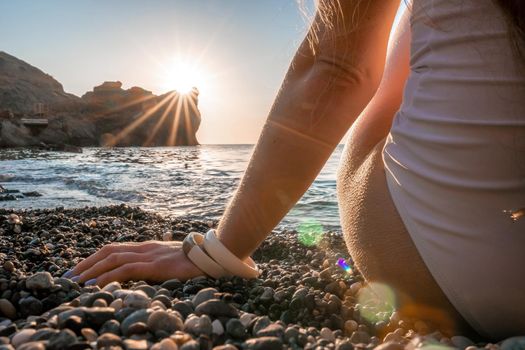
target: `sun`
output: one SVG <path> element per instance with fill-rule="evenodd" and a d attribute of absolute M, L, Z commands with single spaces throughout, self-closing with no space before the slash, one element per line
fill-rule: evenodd
<path fill-rule="evenodd" d="M 191 62 L 182 60 L 175 60 L 167 66 L 165 76 L 164 87 L 168 90 L 174 90 L 182 94 L 188 94 L 194 86 L 200 90 L 206 88 L 206 75 L 201 67 Z"/>

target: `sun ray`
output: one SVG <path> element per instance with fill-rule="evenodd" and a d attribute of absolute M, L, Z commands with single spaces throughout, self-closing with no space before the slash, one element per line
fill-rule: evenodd
<path fill-rule="evenodd" d="M 190 100 L 191 99 L 186 96 L 184 96 L 183 101 L 183 108 L 185 124 L 184 127 L 184 131 L 186 135 L 186 140 L 184 140 L 188 143 L 190 143 L 190 138 L 191 132 L 194 130 L 190 130 L 191 123 L 188 105 L 188 100 Z"/>
<path fill-rule="evenodd" d="M 168 140 L 168 146 L 175 146 L 177 137 L 178 125 L 180 118 L 181 109 L 182 105 L 180 99 L 179 99 L 176 105 L 175 115 L 174 116 L 173 121 Z"/>
<path fill-rule="evenodd" d="M 144 142 L 144 146 L 150 146 L 150 144 L 158 131 L 160 127 L 164 122 L 169 113 L 172 111 L 173 107 L 174 104 L 178 101 L 179 97 L 178 95 L 174 95 L 170 102 L 161 116 L 154 127 L 146 141 Z"/>
<path fill-rule="evenodd" d="M 152 99 L 156 97 L 155 95 L 149 95 L 147 96 L 143 96 L 137 99 L 115 107 L 103 112 L 102 115 L 106 115 L 114 113 L 144 102 L 145 102 Z"/>
<path fill-rule="evenodd" d="M 116 144 L 134 130 L 148 118 L 153 114 L 165 104 L 166 104 L 170 97 L 174 96 L 174 93 L 170 93 L 165 97 L 158 103 L 147 111 L 126 127 L 118 134 L 114 138 L 109 145 L 111 146 L 117 145 Z"/>

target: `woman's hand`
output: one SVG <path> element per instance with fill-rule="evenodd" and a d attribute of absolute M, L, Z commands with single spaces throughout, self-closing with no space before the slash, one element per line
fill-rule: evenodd
<path fill-rule="evenodd" d="M 175 278 L 184 280 L 205 274 L 196 267 L 186 256 L 182 250 L 182 242 L 147 241 L 138 243 L 133 242 L 127 243 L 115 243 L 107 245 L 81 262 L 73 269 L 63 276 L 78 282 L 84 282 L 88 285 L 96 285 L 103 286 L 113 281 L 141 280 L 154 281 L 163 281 Z"/>

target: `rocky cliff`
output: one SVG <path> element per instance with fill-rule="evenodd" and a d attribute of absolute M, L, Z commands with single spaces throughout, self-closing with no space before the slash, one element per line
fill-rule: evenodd
<path fill-rule="evenodd" d="M 154 146 L 197 145 L 196 133 L 202 120 L 198 108 L 198 92 L 195 88 L 190 94 L 182 95 L 174 91 L 158 96 L 139 87 L 134 87 L 124 90 L 121 82 L 105 82 L 86 93 L 81 98 L 64 92 L 62 85 L 48 74 L 4 52 L 0 52 L 0 147 L 12 147 L 35 146 L 44 144 L 88 146 Z M 31 125 L 31 119 L 46 120 L 48 125 Z"/>
<path fill-rule="evenodd" d="M 9 109 L 16 113 L 24 114 L 33 112 L 36 105 L 42 104 L 51 108 L 57 108 L 64 109 L 71 108 L 75 109 L 80 107 L 81 100 L 76 96 L 66 93 L 60 83 L 51 76 L 43 72 L 37 68 L 4 52 L 0 51 L 0 109 Z"/>

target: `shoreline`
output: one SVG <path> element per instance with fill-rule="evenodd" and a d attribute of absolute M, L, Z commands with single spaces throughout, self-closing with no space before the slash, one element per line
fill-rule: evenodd
<path fill-rule="evenodd" d="M 252 255 L 263 271 L 259 279 L 247 280 L 236 278 L 215 280 L 200 277 L 184 282 L 172 280 L 163 283 L 131 282 L 110 284 L 103 289 L 83 286 L 59 276 L 105 244 L 114 242 L 158 240 L 180 240 L 191 231 L 205 232 L 218 222 L 166 217 L 126 205 L 72 209 L 0 210 L 0 349 L 100 349 L 112 346 L 116 349 L 181 349 L 185 350 L 220 349 L 333 349 L 342 350 L 378 348 L 384 350 L 413 349 L 423 344 L 435 346 L 473 350 L 475 345 L 489 349 L 509 349 L 524 343 L 524 337 L 508 339 L 500 345 L 483 343 L 475 344 L 465 337 L 445 337 L 424 322 L 409 319 L 401 320 L 391 306 L 375 299 L 365 306 L 359 296 L 366 288 L 358 272 L 348 273 L 336 265 L 339 258 L 351 263 L 341 235 L 326 233 L 317 245 L 308 247 L 300 243 L 296 231 L 273 232 Z"/>

